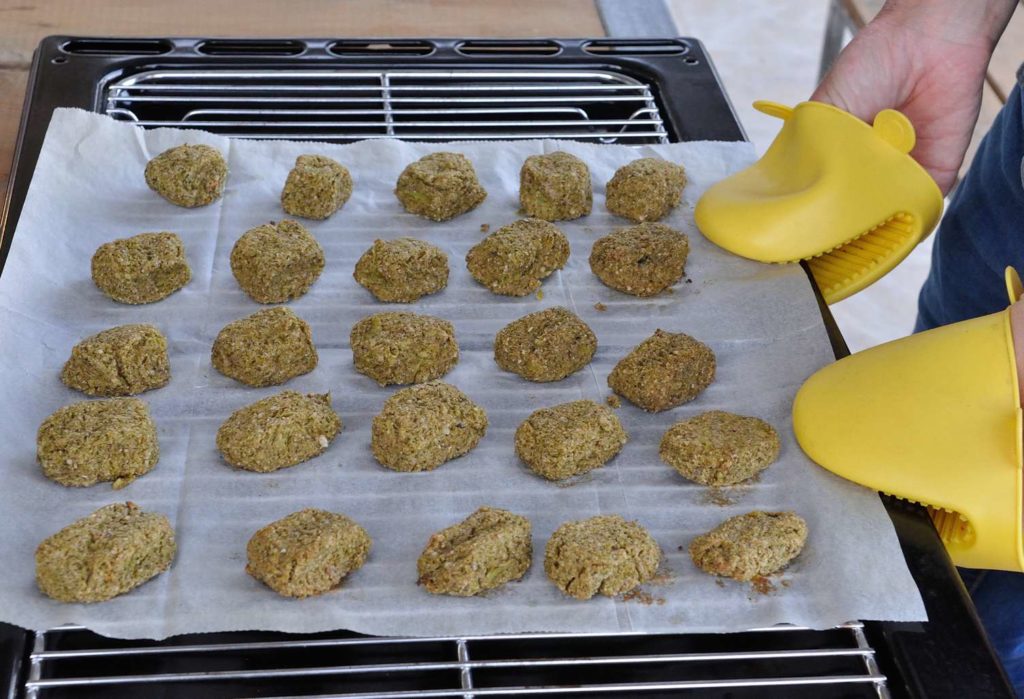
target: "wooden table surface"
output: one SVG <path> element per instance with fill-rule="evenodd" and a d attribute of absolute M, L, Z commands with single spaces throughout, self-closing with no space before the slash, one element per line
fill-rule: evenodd
<path fill-rule="evenodd" d="M 593 0 L 516 0 L 514 4 L 500 0 L 179 0 L 156 2 L 152 0 L 0 0 L 0 195 L 6 189 L 33 50 L 42 38 L 53 34 L 95 36 L 314 37 L 460 37 L 603 36 L 605 32 Z"/>

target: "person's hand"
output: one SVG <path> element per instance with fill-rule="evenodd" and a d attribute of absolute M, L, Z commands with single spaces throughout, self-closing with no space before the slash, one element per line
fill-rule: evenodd
<path fill-rule="evenodd" d="M 953 187 L 980 110 L 983 83 L 991 53 L 1016 4 L 1016 0 L 890 0 L 876 18 L 861 30 L 842 53 L 810 99 L 833 104 L 870 123 L 878 112 L 888 107 L 903 112 L 914 125 L 917 137 L 912 156 L 928 171 L 945 194 Z"/>

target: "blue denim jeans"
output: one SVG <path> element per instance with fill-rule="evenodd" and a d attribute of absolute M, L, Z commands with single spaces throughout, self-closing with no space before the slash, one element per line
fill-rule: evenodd
<path fill-rule="evenodd" d="M 935 238 L 930 273 L 920 292 L 915 332 L 999 311 L 1008 306 L 1002 271 L 1009 264 L 1024 273 L 1024 101 L 1018 84 L 983 140 L 967 174 L 955 191 Z M 973 599 L 979 615 L 1018 693 L 1024 696 L 1024 574 L 1005 572 L 961 569 L 961 575 Z"/>
<path fill-rule="evenodd" d="M 1019 84 L 1013 91 L 980 145 L 968 172 L 954 192 L 935 238 L 930 272 L 920 292 L 915 332 L 1003 310 L 1007 305 L 1003 271 L 1008 264 L 1024 273 L 1024 186 L 1022 182 L 1022 157 L 1024 153 L 1024 103 Z"/>

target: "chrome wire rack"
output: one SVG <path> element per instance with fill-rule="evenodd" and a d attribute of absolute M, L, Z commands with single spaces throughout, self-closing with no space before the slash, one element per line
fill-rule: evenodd
<path fill-rule="evenodd" d="M 104 87 L 103 108 L 111 116 L 149 127 L 186 126 L 244 138 L 313 139 L 339 142 L 379 138 L 431 141 L 560 138 L 606 143 L 668 143 L 664 120 L 649 85 L 617 72 L 545 68 L 494 70 L 348 70 L 287 68 L 254 70 L 212 69 L 148 70 L 110 82 Z"/>
<path fill-rule="evenodd" d="M 546 634 L 421 638 L 366 637 L 344 632 L 300 637 L 269 633 L 247 642 L 210 642 L 205 636 L 184 637 L 161 643 L 107 639 L 70 625 L 36 635 L 25 693 L 31 699 L 59 697 L 138 696 L 167 692 L 167 687 L 187 685 L 182 696 L 335 697 L 349 699 L 424 697 L 611 696 L 616 697 L 717 696 L 726 691 L 734 697 L 890 697 L 861 623 L 850 623 L 822 633 L 784 625 L 731 635 Z"/>

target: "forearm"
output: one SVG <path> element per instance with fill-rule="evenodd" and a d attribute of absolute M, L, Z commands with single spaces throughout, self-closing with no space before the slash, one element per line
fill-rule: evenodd
<path fill-rule="evenodd" d="M 913 28 L 923 34 L 923 38 L 934 38 L 967 46 L 984 46 L 991 53 L 1002 34 L 1019 0 L 887 0 L 879 15 L 880 19 L 892 20 Z"/>

